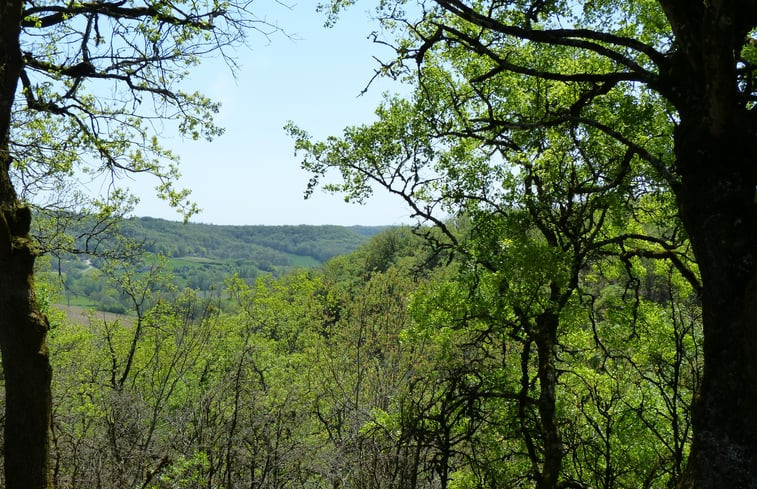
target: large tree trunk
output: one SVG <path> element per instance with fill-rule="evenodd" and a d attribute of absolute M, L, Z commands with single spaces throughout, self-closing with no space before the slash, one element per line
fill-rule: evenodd
<path fill-rule="evenodd" d="M 733 115 L 731 123 L 720 130 L 713 130 L 706 119 L 695 122 L 682 121 L 677 136 L 676 144 L 683 180 L 677 192 L 683 220 L 692 242 L 703 282 L 704 371 L 700 391 L 694 401 L 693 412 L 694 438 L 689 461 L 680 487 L 713 488 L 757 488 L 757 213 L 755 209 L 755 156 L 757 152 L 752 135 L 745 132 L 744 120 Z"/>
<path fill-rule="evenodd" d="M 0 346 L 5 384 L 6 409 L 4 439 L 5 485 L 6 489 L 42 489 L 50 486 L 48 464 L 50 413 L 51 398 L 50 389 L 51 374 L 45 341 L 47 330 L 47 319 L 40 313 L 33 292 L 32 273 L 34 257 L 28 237 L 14 235 L 12 226 L 5 225 L 9 217 L 18 219 L 19 214 L 29 216 L 28 208 L 17 207 L 14 211 L 0 208 L 0 291 Z M 8 246 L 8 234 L 12 240 Z"/>
<path fill-rule="evenodd" d="M 29 233 L 31 214 L 28 207 L 21 206 L 10 180 L 9 132 L 12 108 L 21 64 L 19 43 L 21 4 L 18 0 L 0 1 L 0 351 L 2 355 L 6 408 L 4 438 L 5 489 L 42 489 L 50 487 L 48 464 L 51 395 L 50 388 L 51 372 L 46 345 L 47 319 L 40 313 L 33 288 L 34 249 Z"/>
<path fill-rule="evenodd" d="M 667 95 L 678 109 L 680 121 L 675 134 L 675 153 L 680 181 L 675 187 L 681 217 L 690 238 L 701 274 L 704 339 L 704 369 L 701 386 L 692 406 L 693 442 L 687 467 L 680 484 L 681 488 L 757 488 L 757 206 L 755 202 L 757 186 L 757 133 L 754 121 L 737 81 L 738 50 L 757 19 L 757 3 L 752 0 L 712 0 L 708 2 L 684 2 L 677 0 L 660 0 L 676 37 L 676 49 L 671 59 L 670 72 L 663 74 L 663 82 L 668 85 Z"/>

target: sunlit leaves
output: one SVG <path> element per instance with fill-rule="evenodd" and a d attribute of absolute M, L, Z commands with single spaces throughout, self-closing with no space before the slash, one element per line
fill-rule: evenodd
<path fill-rule="evenodd" d="M 46 2 L 27 5 L 20 40 L 24 63 L 14 110 L 11 145 L 16 167 L 14 178 L 25 200 L 44 207 L 83 211 L 81 196 L 102 193 L 102 199 L 109 200 L 108 193 L 119 188 L 119 180 L 130 174 L 144 173 L 156 177 L 160 186 L 158 194 L 188 217 L 197 211 L 197 207 L 187 201 L 188 190 L 174 189 L 177 159 L 155 137 L 167 129 L 193 139 L 211 139 L 223 132 L 212 122 L 219 105 L 199 93 L 186 90 L 187 68 L 197 64 L 204 55 L 242 41 L 249 29 L 268 34 L 266 24 L 247 10 L 247 6 L 230 2 L 168 2 L 146 3 L 137 1 L 114 4 L 99 2 Z M 94 184 L 102 191 L 91 190 L 74 198 L 50 200 L 47 193 L 88 185 L 87 178 L 102 179 Z"/>

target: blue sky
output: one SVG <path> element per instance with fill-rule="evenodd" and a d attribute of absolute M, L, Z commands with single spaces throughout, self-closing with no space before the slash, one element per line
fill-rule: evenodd
<path fill-rule="evenodd" d="M 299 158 L 294 156 L 292 140 L 281 129 L 289 119 L 318 138 L 339 134 L 345 126 L 370 122 L 383 92 L 395 92 L 401 88 L 387 80 L 378 83 L 365 95 L 359 96 L 377 65 L 372 56 L 389 57 L 387 49 L 366 38 L 376 26 L 360 3 L 347 12 L 333 28 L 323 28 L 324 16 L 315 12 L 315 2 L 295 5 L 289 9 L 270 1 L 266 7 L 271 10 L 257 14 L 279 25 L 298 39 L 273 34 L 269 42 L 261 36 L 250 35 L 249 48 L 235 51 L 240 68 L 236 80 L 220 60 L 208 60 L 193 73 L 189 85 L 223 104 L 217 120 L 227 131 L 211 143 L 181 140 L 177 135 L 161 134 L 164 143 L 181 156 L 182 185 L 191 189 L 193 199 L 204 210 L 191 221 L 218 224 L 297 224 L 384 225 L 410 222 L 409 211 L 399 199 L 378 191 L 366 205 L 346 204 L 342 197 L 318 191 L 306 202 L 302 196 L 309 176 L 299 167 Z M 177 220 L 179 216 L 163 202 L 152 198 L 151 182 L 134 181 L 132 187 L 142 200 L 134 214 Z"/>

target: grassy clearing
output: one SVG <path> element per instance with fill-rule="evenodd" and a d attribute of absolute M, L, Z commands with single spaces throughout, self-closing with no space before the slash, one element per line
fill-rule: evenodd
<path fill-rule="evenodd" d="M 132 322 L 132 318 L 130 316 L 95 310 L 93 307 L 87 307 L 75 305 L 70 305 L 54 304 L 53 308 L 63 311 L 69 320 L 77 324 L 87 325 L 94 321 L 100 321 L 104 320 L 110 322 L 119 321 L 123 324 L 128 324 Z"/>

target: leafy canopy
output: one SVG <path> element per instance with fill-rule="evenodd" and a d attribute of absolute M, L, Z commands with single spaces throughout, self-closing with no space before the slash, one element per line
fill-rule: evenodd
<path fill-rule="evenodd" d="M 187 217 L 199 210 L 188 198 L 189 191 L 177 187 L 178 157 L 164 146 L 159 139 L 161 132 L 176 132 L 191 139 L 211 139 L 223 132 L 212 120 L 220 106 L 198 92 L 186 90 L 188 73 L 207 55 L 217 51 L 232 69 L 235 65 L 228 50 L 242 43 L 251 31 L 270 36 L 277 28 L 252 14 L 250 2 L 221 1 L 214 0 L 169 2 L 117 1 L 43 1 L 25 2 L 20 37 L 22 64 L 13 112 L 10 146 L 13 161 L 12 178 L 21 198 L 45 210 L 91 210 L 107 215 L 127 211 L 136 199 L 117 181 L 130 175 L 148 174 L 157 178 L 157 194 Z M 81 190 L 80 182 L 92 182 L 103 190 L 92 197 Z"/>

